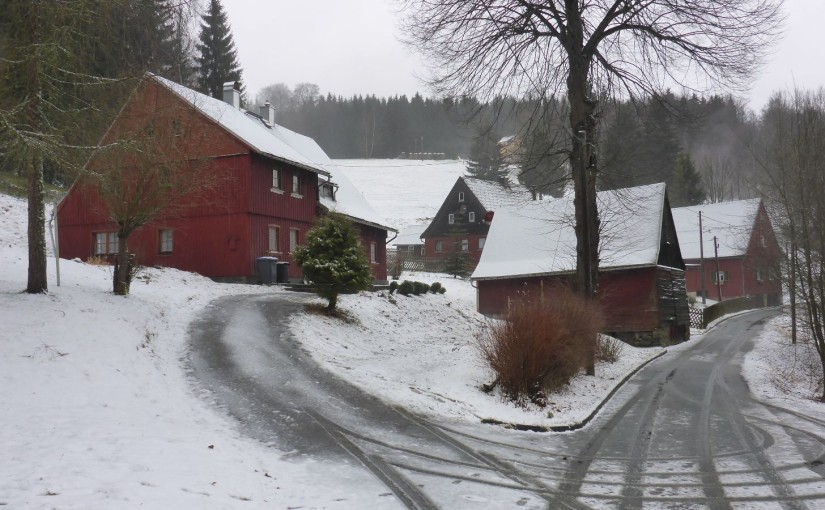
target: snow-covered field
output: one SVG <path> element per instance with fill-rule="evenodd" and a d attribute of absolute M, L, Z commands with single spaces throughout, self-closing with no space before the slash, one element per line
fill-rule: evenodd
<path fill-rule="evenodd" d="M 110 294 L 111 268 L 64 260 L 61 264 L 62 286 L 55 286 L 54 262 L 50 259 L 50 292 L 46 295 L 24 295 L 27 265 L 25 202 L 0 194 L 0 371 L 0 508 L 87 509 L 112 508 L 386 508 L 393 500 L 379 496 L 386 490 L 362 470 L 293 457 L 241 436 L 235 423 L 193 384 L 186 371 L 187 325 L 213 299 L 226 294 L 279 292 L 258 286 L 216 284 L 197 275 L 169 269 L 149 269 L 125 298 Z M 476 422 L 484 418 L 535 425 L 567 424 L 584 418 L 628 372 L 659 350 L 625 349 L 622 363 L 597 366 L 598 378 L 578 377 L 565 392 L 552 396 L 550 409 L 522 410 L 479 391 L 478 387 L 492 378 L 479 360 L 473 342 L 488 323 L 474 311 L 474 290 L 468 283 L 441 275 L 405 274 L 406 278 L 432 283 L 437 280 L 447 288 L 446 294 L 412 297 L 365 294 L 341 297 L 340 305 L 358 320 L 348 325 L 318 315 L 304 314 L 296 318 L 292 329 L 319 361 L 342 376 L 390 401 L 440 419 Z M 751 372 L 766 365 L 769 354 L 747 360 Z M 757 394 L 764 383 L 751 383 Z"/>
<path fill-rule="evenodd" d="M 392 226 L 398 229 L 414 224 L 428 223 L 438 210 L 458 177 L 466 174 L 466 161 L 459 160 L 348 159 L 350 160 L 332 160 L 362 193 L 377 212 Z"/>

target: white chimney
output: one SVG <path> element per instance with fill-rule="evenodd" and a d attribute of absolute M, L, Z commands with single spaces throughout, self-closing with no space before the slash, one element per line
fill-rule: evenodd
<path fill-rule="evenodd" d="M 267 100 L 264 105 L 259 107 L 260 113 L 259 111 L 260 116 L 263 120 L 267 121 L 270 126 L 275 126 L 275 115 L 276 111 L 274 106 Z"/>
<path fill-rule="evenodd" d="M 227 103 L 238 109 L 240 108 L 240 92 L 235 89 L 235 81 L 223 83 L 223 100 Z"/>

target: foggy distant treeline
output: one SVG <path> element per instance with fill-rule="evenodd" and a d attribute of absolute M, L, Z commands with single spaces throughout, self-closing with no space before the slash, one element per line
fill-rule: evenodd
<path fill-rule="evenodd" d="M 374 96 L 344 97 L 320 94 L 317 85 L 304 83 L 291 89 L 280 83 L 261 90 L 257 97 L 259 104 L 268 99 L 278 108 L 278 123 L 313 138 L 334 158 L 395 158 L 407 153 L 443 153 L 450 158 L 468 158 L 473 140 L 488 128 L 500 137 L 514 135 L 523 140 L 531 140 L 530 131 L 540 126 L 546 131 L 557 130 L 556 136 L 548 136 L 558 145 L 547 151 L 566 151 L 569 137 L 565 132 L 567 110 L 562 101 L 543 101 L 503 98 L 484 105 L 472 98 L 456 100 L 435 100 L 418 95 L 381 98 Z M 701 177 L 708 200 L 717 201 L 751 196 L 754 192 L 746 186 L 753 172 L 749 144 L 761 121 L 733 98 L 721 96 L 704 97 L 670 95 L 639 101 L 603 101 L 598 144 L 602 188 L 672 181 L 679 155 L 686 155 Z"/>

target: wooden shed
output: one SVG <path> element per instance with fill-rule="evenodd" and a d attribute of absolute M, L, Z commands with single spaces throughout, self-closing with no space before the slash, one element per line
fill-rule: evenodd
<path fill-rule="evenodd" d="M 605 332 L 639 346 L 663 345 L 685 341 L 689 336 L 689 321 L 683 262 L 665 190 L 664 183 L 646 186 L 599 192 L 597 199 L 601 220 L 599 297 L 606 319 Z M 477 311 L 489 316 L 502 316 L 511 303 L 528 296 L 534 299 L 552 299 L 555 289 L 572 284 L 576 261 L 573 197 L 532 202 L 517 208 L 504 208 L 497 211 L 490 227 L 484 252 L 472 277 L 477 287 Z"/>

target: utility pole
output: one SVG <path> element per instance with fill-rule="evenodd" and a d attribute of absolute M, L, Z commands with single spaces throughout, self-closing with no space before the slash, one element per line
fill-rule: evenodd
<path fill-rule="evenodd" d="M 585 271 L 584 288 L 579 290 L 585 295 L 587 300 L 595 299 L 595 291 L 593 277 L 594 262 L 591 257 L 591 219 L 589 215 L 588 205 L 590 197 L 588 195 L 588 182 L 587 169 L 589 165 L 587 138 L 585 129 L 578 132 L 581 138 L 581 167 L 580 176 L 583 193 L 582 216 L 582 236 L 584 248 L 584 261 Z M 595 376 L 595 353 L 596 347 L 594 338 L 589 350 L 586 365 L 586 375 Z"/>
<path fill-rule="evenodd" d="M 717 238 L 718 237 L 714 236 L 714 249 L 716 265 L 716 280 L 718 292 L 718 301 L 722 301 L 721 281 L 721 277 L 719 265 L 718 252 L 718 243 Z"/>
<path fill-rule="evenodd" d="M 703 238 L 703 234 L 702 211 L 699 211 L 699 230 L 700 252 L 700 290 L 702 297 L 702 304 L 706 306 L 706 297 L 705 276 L 704 261 Z"/>

